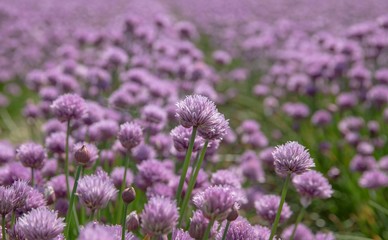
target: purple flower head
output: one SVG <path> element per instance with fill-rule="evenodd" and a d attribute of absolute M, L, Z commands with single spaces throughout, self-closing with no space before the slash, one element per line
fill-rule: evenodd
<path fill-rule="evenodd" d="M 79 119 L 84 115 L 85 111 L 85 103 L 84 99 L 79 96 L 75 94 L 64 94 L 59 97 L 52 103 L 51 107 L 53 111 L 53 112 L 58 119 L 63 122 L 72 120 L 73 119 Z"/>
<path fill-rule="evenodd" d="M 177 103 L 177 107 L 176 116 L 182 126 L 187 128 L 194 127 L 201 127 L 205 126 L 212 125 L 213 115 L 218 114 L 215 104 L 207 98 L 203 96 L 199 95 L 190 95 L 183 100 Z"/>
<path fill-rule="evenodd" d="M 314 198 L 319 198 L 323 199 L 330 198 L 333 192 L 332 188 L 327 179 L 320 173 L 316 171 L 312 170 L 299 175 L 294 176 L 292 181 L 296 189 L 300 195 L 308 201 Z"/>
<path fill-rule="evenodd" d="M 15 200 L 14 209 L 23 207 L 26 203 L 29 193 L 32 189 L 28 184 L 26 181 L 18 180 L 19 181 L 15 181 L 12 185 L 13 190 L 14 188 L 15 196 Z"/>
<path fill-rule="evenodd" d="M 55 132 L 48 136 L 45 141 L 45 145 L 48 150 L 53 153 L 59 154 L 63 154 L 65 153 L 66 143 L 66 133 L 64 132 Z M 69 146 L 72 146 L 73 144 L 73 140 L 70 136 L 69 141 Z"/>
<path fill-rule="evenodd" d="M 44 207 L 39 208 L 31 210 L 30 212 L 24 215 L 20 218 L 18 220 L 15 227 L 21 234 L 25 239 L 34 240 L 49 240 L 56 239 L 60 235 L 63 230 L 65 226 L 63 218 L 58 218 L 57 213 L 50 210 Z"/>
<path fill-rule="evenodd" d="M 66 131 L 66 127 L 63 123 L 56 119 L 49 119 L 42 127 L 42 129 L 46 136 L 48 136 L 52 134 L 52 133 L 59 132 L 64 132 Z"/>
<path fill-rule="evenodd" d="M 119 189 L 121 187 L 123 180 L 125 169 L 124 167 L 116 167 L 112 170 L 111 175 L 111 177 L 115 187 Z M 132 172 L 128 168 L 126 176 L 126 182 L 125 186 L 130 186 L 132 183 L 134 178 Z"/>
<path fill-rule="evenodd" d="M 241 188 L 241 185 L 243 180 L 241 176 L 235 170 L 231 170 L 227 169 L 228 170 L 219 170 L 212 174 L 211 179 L 212 186 L 213 185 L 223 185 L 228 186 L 232 188 Z"/>
<path fill-rule="evenodd" d="M 371 189 L 375 189 L 379 188 L 386 187 L 388 186 L 388 178 L 387 174 L 379 170 L 375 170 L 377 169 L 373 170 L 365 171 L 359 180 L 359 185 L 364 188 Z"/>
<path fill-rule="evenodd" d="M 171 147 L 173 142 L 170 136 L 171 135 L 169 135 L 165 133 L 161 133 L 151 136 L 149 140 L 151 145 L 163 156 L 166 157 L 170 156 L 170 151 L 172 147 Z"/>
<path fill-rule="evenodd" d="M 158 106 L 154 105 L 146 105 L 141 111 L 141 119 L 144 126 L 151 134 L 155 134 L 161 131 L 164 127 L 166 123 L 167 116 L 167 112 L 165 110 Z"/>
<path fill-rule="evenodd" d="M 120 126 L 120 130 L 118 134 L 118 138 L 123 147 L 124 147 L 129 150 L 137 146 L 142 142 L 143 138 L 143 133 L 141 128 L 138 124 L 134 123 L 127 123 L 129 122 L 125 123 Z"/>
<path fill-rule="evenodd" d="M 33 209 L 35 209 L 46 206 L 46 201 L 44 196 L 42 193 L 35 189 L 31 188 L 31 191 L 28 191 L 28 196 L 25 203 L 26 204 L 21 207 L 16 209 L 16 212 L 20 214 L 21 215 L 30 211 Z"/>
<path fill-rule="evenodd" d="M 78 185 L 77 194 L 79 198 L 81 203 L 90 209 L 93 210 L 104 208 L 108 203 L 108 202 L 112 200 L 116 197 L 117 191 L 113 183 L 109 177 L 105 172 L 101 171 L 93 175 L 85 176 L 78 181 Z"/>
<path fill-rule="evenodd" d="M 374 146 L 371 143 L 362 141 L 357 144 L 357 152 L 362 155 L 364 156 L 368 156 L 373 154 L 374 150 Z"/>
<path fill-rule="evenodd" d="M 209 219 L 205 218 L 201 210 L 196 210 L 193 214 L 192 218 L 190 220 L 190 225 L 188 231 L 191 237 L 197 240 L 202 240 L 204 236 L 204 234 L 209 223 Z M 212 228 L 209 236 L 210 238 L 214 237 L 217 233 L 218 223 L 215 223 Z"/>
<path fill-rule="evenodd" d="M 293 240 L 315 240 L 314 235 L 310 229 L 308 227 L 301 223 L 298 224 Z M 282 234 L 282 239 L 286 240 L 290 240 L 294 226 L 295 225 L 291 225 L 284 230 Z"/>
<path fill-rule="evenodd" d="M 275 160 L 272 153 L 273 153 L 275 149 L 272 147 L 268 147 L 264 149 L 258 154 L 259 159 L 263 162 L 270 167 L 274 167 L 274 164 Z"/>
<path fill-rule="evenodd" d="M 274 159 L 275 159 L 274 164 L 276 173 L 282 176 L 286 176 L 293 173 L 296 174 L 300 174 L 307 171 L 311 168 L 315 166 L 315 165 L 309 153 L 305 148 L 305 147 L 296 142 L 287 142 L 286 144 L 277 146 L 272 154 Z"/>
<path fill-rule="evenodd" d="M 267 227 L 259 225 L 255 225 L 254 227 L 256 232 L 257 240 L 268 240 L 270 236 L 271 230 Z"/>
<path fill-rule="evenodd" d="M 98 104 L 94 102 L 88 101 L 85 106 L 85 112 L 83 116 L 82 117 L 83 122 L 87 125 L 92 125 L 92 124 L 100 121 L 103 120 L 104 115 L 104 111 L 103 107 Z"/>
<path fill-rule="evenodd" d="M 28 181 L 31 179 L 30 174 L 31 170 L 25 167 L 20 163 L 18 162 L 11 162 L 1 168 L 0 181 L 1 185 L 11 185 L 14 181 L 19 180 L 23 180 Z"/>
<path fill-rule="evenodd" d="M 204 125 L 198 128 L 198 132 L 201 137 L 207 140 L 222 140 L 225 134 L 226 136 L 227 131 L 229 128 L 229 120 L 226 120 L 223 114 L 218 113 L 211 116 L 209 123 L 210 124 Z"/>
<path fill-rule="evenodd" d="M 113 240 L 121 240 L 121 226 L 117 225 L 103 225 L 96 222 L 89 222 L 85 227 L 81 228 L 80 234 L 78 238 L 78 240 L 108 240 L 106 239 Z M 138 239 L 134 237 L 132 233 L 126 233 L 124 239 L 127 240 L 133 240 Z"/>
<path fill-rule="evenodd" d="M 43 167 L 45 158 L 46 158 L 46 154 L 43 147 L 41 145 L 34 143 L 25 143 L 20 146 L 17 150 L 17 157 L 25 167 L 27 167 L 37 169 Z"/>
<path fill-rule="evenodd" d="M 177 224 L 177 221 L 179 216 L 175 201 L 171 201 L 170 199 L 162 197 L 152 197 L 149 201 L 145 206 L 143 211 L 141 215 L 141 226 L 143 231 L 148 234 L 152 236 L 162 236 L 170 233 L 174 229 Z"/>
<path fill-rule="evenodd" d="M 156 157 L 156 153 L 153 147 L 150 146 L 146 144 L 143 143 L 132 149 L 132 156 L 137 162 L 141 162 L 147 160 L 147 159 L 151 159 Z"/>
<path fill-rule="evenodd" d="M 151 198 L 157 196 L 162 196 L 170 199 L 174 199 L 174 189 L 172 185 L 171 184 L 161 183 L 156 183 L 151 186 L 147 188 L 146 196 L 149 198 Z"/>
<path fill-rule="evenodd" d="M 265 174 L 261 162 L 254 152 L 253 151 L 254 156 L 253 158 L 249 158 L 241 163 L 240 166 L 242 173 L 246 178 L 252 180 L 252 181 L 256 181 L 261 183 L 265 182 Z"/>
<path fill-rule="evenodd" d="M 290 117 L 295 119 L 299 119 L 306 118 L 310 113 L 309 107 L 302 103 L 287 103 L 283 105 L 283 111 Z"/>
<path fill-rule="evenodd" d="M 196 194 L 193 198 L 194 205 L 199 209 L 200 209 L 206 218 L 220 221 L 225 220 L 230 212 L 231 212 L 232 208 L 236 202 L 236 197 L 234 191 L 228 187 L 224 186 L 210 186 L 203 191 Z"/>
<path fill-rule="evenodd" d="M 9 143 L 5 141 L 0 141 L 0 165 L 7 163 L 14 159 L 15 155 L 15 150 L 13 146 Z"/>
<path fill-rule="evenodd" d="M 232 60 L 231 56 L 226 52 L 221 50 L 216 50 L 218 51 L 213 52 L 212 57 L 215 62 L 220 65 L 228 65 Z"/>
<path fill-rule="evenodd" d="M 336 100 L 336 104 L 337 104 L 339 108 L 344 109 L 348 109 L 354 107 L 357 103 L 358 102 L 357 97 L 354 93 L 343 93 L 339 95 Z"/>
<path fill-rule="evenodd" d="M 172 137 L 174 146 L 177 151 L 182 152 L 187 151 L 188 147 L 189 147 L 189 143 L 192 133 L 192 128 L 186 128 L 182 126 L 176 126 L 170 133 Z M 202 147 L 204 143 L 204 139 L 200 136 L 196 135 L 194 143 L 193 151 L 198 151 L 203 148 Z"/>
<path fill-rule="evenodd" d="M 192 240 L 194 239 L 190 237 L 189 233 L 184 231 L 181 229 L 174 229 L 172 235 L 172 240 Z"/>
<path fill-rule="evenodd" d="M 67 196 L 66 180 L 66 176 L 63 174 L 59 175 L 58 175 L 50 179 L 50 180 L 47 184 L 47 186 L 51 186 L 53 189 L 55 193 L 56 198 L 67 198 L 68 194 Z M 73 177 L 69 176 L 69 178 L 70 192 L 72 189 L 73 184 L 74 186 L 74 181 Z"/>
<path fill-rule="evenodd" d="M 89 129 L 90 139 L 94 141 L 105 141 L 110 139 L 116 136 L 119 131 L 119 127 L 116 121 L 107 119 L 109 120 L 102 120 L 91 125 Z"/>
<path fill-rule="evenodd" d="M 253 149 L 254 148 L 262 148 L 267 146 L 268 144 L 268 140 L 264 134 L 260 131 L 257 131 L 251 134 L 246 134 L 242 135 L 241 140 L 242 143 L 251 145 Z"/>
<path fill-rule="evenodd" d="M 276 215 L 280 202 L 280 197 L 275 195 L 263 195 L 259 200 L 255 202 L 255 207 L 258 215 L 263 219 L 267 221 L 272 224 L 274 222 Z M 283 222 L 287 220 L 292 214 L 292 212 L 290 208 L 287 203 L 284 203 L 281 213 L 280 218 L 280 222 Z"/>
<path fill-rule="evenodd" d="M 172 175 L 172 173 L 170 169 L 166 168 L 166 167 L 163 163 L 159 161 L 154 159 L 150 159 L 150 160 L 143 161 L 142 163 L 138 165 L 138 173 L 135 178 L 135 183 L 140 189 L 145 190 L 149 187 L 156 183 L 168 183 Z"/>
<path fill-rule="evenodd" d="M 16 193 L 14 189 L 15 188 L 9 187 L 0 186 L 0 215 L 5 215 L 9 213 L 15 208 L 16 198 Z"/>
<path fill-rule="evenodd" d="M 336 240 L 336 239 L 333 233 L 332 232 L 322 233 L 324 232 L 319 232 L 315 234 L 315 240 Z"/>
<path fill-rule="evenodd" d="M 238 217 L 236 220 L 231 222 L 227 232 L 226 235 L 226 239 L 231 240 L 257 240 L 257 235 L 256 230 L 248 221 L 248 220 L 242 217 Z M 219 236 L 215 239 L 221 240 L 224 230 L 223 228 L 218 235 Z"/>
<path fill-rule="evenodd" d="M 374 157 L 373 156 L 369 156 L 357 155 L 355 156 L 354 156 L 350 163 L 350 168 L 352 171 L 363 172 L 369 170 L 375 169 L 377 167 L 377 163 Z"/>
<path fill-rule="evenodd" d="M 311 120 L 313 124 L 317 126 L 321 126 L 329 124 L 332 120 L 332 116 L 331 116 L 330 112 L 329 112 L 325 110 L 320 110 L 316 112 L 315 112 L 313 116 L 312 115 L 312 120 Z"/>

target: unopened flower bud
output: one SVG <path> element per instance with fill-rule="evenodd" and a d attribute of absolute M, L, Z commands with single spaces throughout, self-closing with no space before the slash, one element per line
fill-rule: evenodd
<path fill-rule="evenodd" d="M 227 217 L 227 220 L 231 222 L 237 219 L 239 215 L 237 207 L 233 207 L 232 210 Z"/>
<path fill-rule="evenodd" d="M 131 203 L 136 197 L 136 192 L 134 188 L 132 187 L 128 188 L 126 188 L 122 193 L 122 197 L 123 201 L 127 204 Z"/>
<path fill-rule="evenodd" d="M 77 162 L 81 165 L 87 165 L 85 164 L 89 163 L 91 156 L 90 158 L 90 154 L 86 146 L 87 145 L 82 145 L 82 147 L 76 150 L 74 154 L 74 157 Z"/>
<path fill-rule="evenodd" d="M 131 232 L 137 230 L 140 226 L 140 220 L 138 214 L 134 211 L 133 210 L 126 218 L 126 226 L 128 231 Z"/>

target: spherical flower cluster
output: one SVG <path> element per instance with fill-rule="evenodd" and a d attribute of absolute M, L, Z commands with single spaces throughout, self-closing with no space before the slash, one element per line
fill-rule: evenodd
<path fill-rule="evenodd" d="M 141 215 L 141 224 L 142 230 L 146 233 L 150 234 L 152 236 L 162 236 L 170 233 L 174 228 L 177 224 L 178 216 L 178 210 L 175 203 L 169 199 L 162 197 L 152 197 L 149 201 L 145 206 L 143 211 Z"/>
<path fill-rule="evenodd" d="M 79 96 L 75 94 L 64 94 L 56 99 L 52 104 L 51 107 L 55 116 L 62 122 L 69 121 L 73 119 L 79 119 L 84 115 L 85 111 L 85 103 L 84 99 Z"/>
<path fill-rule="evenodd" d="M 115 225 L 103 225 L 96 222 L 91 222 L 81 229 L 78 239 L 79 240 L 108 240 L 106 239 L 113 240 L 121 240 L 121 226 Z M 132 233 L 126 233 L 124 237 L 125 240 L 133 240 L 138 239 L 134 237 Z"/>
<path fill-rule="evenodd" d="M 190 225 L 188 231 L 191 237 L 199 240 L 203 239 L 206 229 L 209 223 L 209 219 L 205 218 L 201 210 L 196 210 L 193 214 L 192 218 L 190 220 Z M 209 238 L 210 237 L 211 238 L 215 236 L 217 234 L 217 230 L 218 224 L 214 224 L 210 232 Z"/>
<path fill-rule="evenodd" d="M 112 200 L 116 197 L 117 191 L 113 183 L 109 177 L 105 172 L 97 172 L 97 174 L 86 176 L 82 178 L 78 181 L 78 185 L 77 194 L 79 198 L 81 203 L 87 207 L 92 210 L 100 209 L 106 206 L 110 200 Z"/>
<path fill-rule="evenodd" d="M 379 188 L 386 187 L 388 186 L 388 178 L 387 174 L 379 170 L 375 169 L 376 170 L 365 171 L 359 180 L 359 185 L 364 188 L 371 189 L 375 189 Z"/>
<path fill-rule="evenodd" d="M 186 128 L 182 126 L 178 126 L 171 130 L 171 135 L 175 149 L 180 152 L 182 152 L 187 151 L 192 133 L 192 128 Z M 200 136 L 196 135 L 193 147 L 193 151 L 199 151 L 202 147 L 204 143 L 204 139 Z"/>
<path fill-rule="evenodd" d="M 14 189 L 15 188 L 9 187 L 0 186 L 0 215 L 2 215 L 4 216 L 9 213 L 14 209 L 16 201 L 16 193 Z"/>
<path fill-rule="evenodd" d="M 118 134 L 118 138 L 123 147 L 127 149 L 131 149 L 139 145 L 141 142 L 143 138 L 143 133 L 141 128 L 138 124 L 134 123 L 127 123 L 129 122 L 125 123 L 120 126 L 120 130 Z"/>
<path fill-rule="evenodd" d="M 210 186 L 203 191 L 196 194 L 193 198 L 193 202 L 196 207 L 202 211 L 203 215 L 207 218 L 211 220 L 217 220 L 221 221 L 227 218 L 228 214 L 231 212 L 232 208 L 236 202 L 236 198 L 235 194 L 229 187 L 223 186 Z"/>
<path fill-rule="evenodd" d="M 31 210 L 30 212 L 26 214 L 19 218 L 16 224 L 15 228 L 20 234 L 22 236 L 26 239 L 37 240 L 51 240 L 59 236 L 63 230 L 65 226 L 63 218 L 58 218 L 57 213 L 50 210 L 44 207 L 39 208 Z"/>
<path fill-rule="evenodd" d="M 273 158 L 275 159 L 274 164 L 276 173 L 282 176 L 286 176 L 293 173 L 295 174 L 299 174 L 303 173 L 307 171 L 311 168 L 315 166 L 315 165 L 307 150 L 303 146 L 296 142 L 288 142 L 283 145 L 277 146 L 273 153 Z"/>
<path fill-rule="evenodd" d="M 258 215 L 263 219 L 269 222 L 269 223 L 273 223 L 275 219 L 277 211 L 279 207 L 280 201 L 280 197 L 275 195 L 265 195 L 255 202 L 255 207 Z M 284 203 L 281 213 L 280 218 L 280 222 L 283 222 L 287 220 L 292 214 L 292 212 L 290 208 L 287 203 Z"/>
<path fill-rule="evenodd" d="M 308 227 L 301 223 L 297 226 L 294 237 L 293 239 L 298 240 L 304 240 L 311 239 L 311 240 L 315 239 L 315 237 L 314 235 Z M 291 225 L 284 230 L 282 234 L 282 239 L 289 240 L 291 240 L 292 230 L 293 232 L 294 226 L 295 225 Z"/>
<path fill-rule="evenodd" d="M 242 217 L 238 217 L 235 221 L 231 222 L 227 232 L 226 235 L 226 239 L 241 240 L 257 240 L 258 236 L 257 235 L 256 229 L 248 222 L 248 220 Z M 222 234 L 219 234 L 217 238 L 215 239 L 221 240 L 222 238 Z M 221 230 L 220 233 L 224 233 L 224 229 Z"/>
<path fill-rule="evenodd" d="M 309 201 L 314 198 L 319 198 L 323 199 L 330 198 L 333 192 L 332 188 L 327 179 L 320 173 L 316 171 L 312 170 L 299 175 L 295 176 L 292 181 L 295 187 L 298 192 L 305 200 Z"/>
<path fill-rule="evenodd" d="M 31 167 L 29 168 L 39 169 L 43 167 L 44 161 L 46 157 L 46 155 L 45 151 L 41 145 L 34 143 L 25 143 L 20 146 L 17 150 L 17 157 L 25 167 Z"/>

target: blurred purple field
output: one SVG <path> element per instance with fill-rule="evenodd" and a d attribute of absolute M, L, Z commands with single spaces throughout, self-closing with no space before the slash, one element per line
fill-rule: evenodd
<path fill-rule="evenodd" d="M 14 0 L 0 2 L 0 189 L 1 239 L 20 240 L 265 240 L 279 239 L 290 240 L 388 240 L 388 150 L 387 146 L 388 100 L 388 0 L 333 0 L 323 1 L 301 0 L 199 0 L 195 1 L 179 0 L 153 1 L 149 0 L 119 0 L 103 1 Z"/>

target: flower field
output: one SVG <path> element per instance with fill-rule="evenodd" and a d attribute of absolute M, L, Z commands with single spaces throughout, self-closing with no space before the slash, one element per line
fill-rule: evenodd
<path fill-rule="evenodd" d="M 0 191 L 1 240 L 18 240 L 320 240 L 388 240 L 388 106 L 388 2 L 384 0 L 344 0 L 340 1 L 284 0 L 196 0 L 131 0 L 77 0 L 42 0 L 38 1 L 15 0 L 0 2 Z"/>

